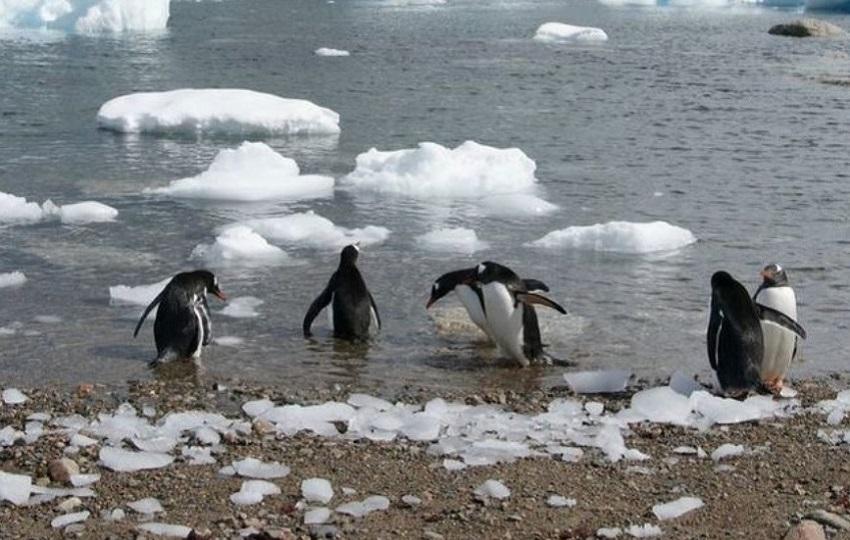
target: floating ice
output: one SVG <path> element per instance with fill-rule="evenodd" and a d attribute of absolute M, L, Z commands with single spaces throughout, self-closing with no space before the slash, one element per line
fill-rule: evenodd
<path fill-rule="evenodd" d="M 745 447 L 742 445 L 737 445 L 726 443 L 716 449 L 711 455 L 712 460 L 717 461 L 731 457 L 742 455 L 745 451 Z"/>
<path fill-rule="evenodd" d="M 34 202 L 28 202 L 25 198 L 2 192 L 0 192 L 0 223 L 33 223 L 43 220 L 44 214 L 40 206 Z"/>
<path fill-rule="evenodd" d="M 616 221 L 588 226 L 576 226 L 554 231 L 537 240 L 530 243 L 531 246 L 545 248 L 567 248 L 637 254 L 674 250 L 696 242 L 696 237 L 689 231 L 662 221 L 639 223 Z"/>
<path fill-rule="evenodd" d="M 277 462 L 265 463 L 255 458 L 249 457 L 239 461 L 233 462 L 231 466 L 236 474 L 245 477 L 263 479 L 268 479 L 281 478 L 287 476 L 290 472 L 290 468 Z"/>
<path fill-rule="evenodd" d="M 280 488 L 276 485 L 265 480 L 245 480 L 242 484 L 239 492 L 230 495 L 230 501 L 237 505 L 251 505 L 260 503 L 265 496 L 276 495 L 281 493 Z"/>
<path fill-rule="evenodd" d="M 221 336 L 214 338 L 214 342 L 219 345 L 230 347 L 235 347 L 240 345 L 244 342 L 243 338 L 236 336 Z"/>
<path fill-rule="evenodd" d="M 663 532 L 659 526 L 650 524 L 641 525 L 631 525 L 625 529 L 625 533 L 635 538 L 648 538 L 662 536 Z"/>
<path fill-rule="evenodd" d="M 8 473 L 0 471 L 0 501 L 6 500 L 15 505 L 22 505 L 28 501 L 32 489 L 32 480 L 30 476 Z"/>
<path fill-rule="evenodd" d="M 58 529 L 74 523 L 82 522 L 88 519 L 90 515 L 90 511 L 82 511 L 80 512 L 67 514 L 54 518 L 51 522 L 51 527 Z"/>
<path fill-rule="evenodd" d="M 508 498 L 512 492 L 501 482 L 493 479 L 489 479 L 475 489 L 474 493 L 480 496 L 494 498 L 499 500 Z"/>
<path fill-rule="evenodd" d="M 486 242 L 479 240 L 474 230 L 463 228 L 441 228 L 417 237 L 417 242 L 426 249 L 431 251 L 463 253 L 473 253 L 487 248 L 488 244 Z"/>
<path fill-rule="evenodd" d="M 626 370 L 609 370 L 605 371 L 590 371 L 565 373 L 564 378 L 572 391 L 581 394 L 612 393 L 620 392 L 624 391 L 631 377 L 631 372 Z"/>
<path fill-rule="evenodd" d="M 665 520 L 674 519 L 699 508 L 705 505 L 701 499 L 694 497 L 683 497 L 668 503 L 653 505 L 652 510 L 653 514 L 660 520 Z"/>
<path fill-rule="evenodd" d="M 263 300 L 255 297 L 248 296 L 246 297 L 238 297 L 229 299 L 227 304 L 220 313 L 226 316 L 236 318 L 253 318 L 259 315 L 256 308 L 263 304 Z"/>
<path fill-rule="evenodd" d="M 145 498 L 127 504 L 127 506 L 136 512 L 142 514 L 152 514 L 164 512 L 164 509 L 158 499 L 151 497 Z"/>
<path fill-rule="evenodd" d="M 9 287 L 19 286 L 24 284 L 27 280 L 26 275 L 19 271 L 15 271 L 10 273 L 4 273 L 0 274 L 0 288 Z"/>
<path fill-rule="evenodd" d="M 329 480 L 321 478 L 311 478 L 302 481 L 301 488 L 302 497 L 309 502 L 316 502 L 324 504 L 328 503 L 333 498 L 334 492 Z"/>
<path fill-rule="evenodd" d="M 48 200 L 43 204 L 43 211 L 46 218 L 57 217 L 62 223 L 69 224 L 80 224 L 106 222 L 113 221 L 118 214 L 118 210 L 107 205 L 94 201 L 86 201 L 67 205 L 57 206 Z"/>
<path fill-rule="evenodd" d="M 547 500 L 547 505 L 554 508 L 569 507 L 574 507 L 578 502 L 574 499 L 567 498 L 559 495 L 550 495 Z"/>
<path fill-rule="evenodd" d="M 155 452 L 135 452 L 112 447 L 102 447 L 99 454 L 100 464 L 105 467 L 118 472 L 131 472 L 140 470 L 162 468 L 172 463 L 174 458 L 167 454 Z"/>
<path fill-rule="evenodd" d="M 27 396 L 25 395 L 19 390 L 15 388 L 8 388 L 3 390 L 2 395 L 2 399 L 5 404 L 10 405 L 16 405 L 24 403 L 28 400 Z"/>
<path fill-rule="evenodd" d="M 291 258 L 281 249 L 268 243 L 264 238 L 249 228 L 240 225 L 225 229 L 215 240 L 213 244 L 200 244 L 195 247 L 191 255 L 192 258 L 201 259 L 212 265 L 234 265 L 241 266 L 285 264 Z"/>
<path fill-rule="evenodd" d="M 537 216 L 550 214 L 558 209 L 559 207 L 537 196 L 524 193 L 514 193 L 510 194 L 498 195 L 486 197 L 481 200 L 481 204 L 485 214 L 490 215 L 523 216 Z"/>
<path fill-rule="evenodd" d="M 165 29 L 169 16 L 169 0 L 23 0 L 0 3 L 0 27 L 11 27 L 59 30 L 90 34 L 131 31 L 155 31 Z"/>
<path fill-rule="evenodd" d="M 350 56 L 350 52 L 346 50 L 322 47 L 314 51 L 317 56 L 336 57 Z"/>
<path fill-rule="evenodd" d="M 356 502 L 352 502 L 341 505 L 336 508 L 336 512 L 353 516 L 357 518 L 362 517 L 372 512 L 385 510 L 389 508 L 390 504 L 389 499 L 383 496 L 374 495 L 366 498 L 362 501 Z"/>
<path fill-rule="evenodd" d="M 83 487 L 88 486 L 100 480 L 101 476 L 100 474 L 75 474 L 70 476 L 70 480 L 71 484 L 75 487 Z"/>
<path fill-rule="evenodd" d="M 146 306 L 150 304 L 158 294 L 162 291 L 172 278 L 169 277 L 154 284 L 134 286 L 118 285 L 109 287 L 109 293 L 111 302 Z"/>
<path fill-rule="evenodd" d="M 326 523 L 331 515 L 331 511 L 327 508 L 321 507 L 319 508 L 313 508 L 306 511 L 304 515 L 304 521 L 305 525 L 316 525 Z"/>
<path fill-rule="evenodd" d="M 608 36 L 602 29 L 591 27 L 584 27 L 555 22 L 548 22 L 540 26 L 537 30 L 534 39 L 539 41 L 560 43 L 567 42 L 593 42 L 608 41 Z"/>
<path fill-rule="evenodd" d="M 240 89 L 180 89 L 166 92 L 148 92 L 125 95 L 112 99 L 101 106 L 97 118 L 100 127 L 120 132 L 182 133 L 193 135 L 200 133 L 221 133 L 235 135 L 259 134 L 263 135 L 284 134 L 339 134 L 339 115 L 333 111 L 318 106 L 306 100 L 284 98 L 269 94 Z"/>
<path fill-rule="evenodd" d="M 172 181 L 169 186 L 151 190 L 149 192 L 185 198 L 209 199 L 239 201 L 288 200 L 298 200 L 330 196 L 333 192 L 334 181 L 332 177 L 317 175 L 302 175 L 296 161 L 281 155 L 263 142 L 243 142 L 238 148 L 221 150 L 207 170 L 195 176 Z"/>
<path fill-rule="evenodd" d="M 261 235 L 276 242 L 302 247 L 335 250 L 358 241 L 362 247 L 383 242 L 388 238 L 390 232 L 388 228 L 370 225 L 363 228 L 350 229 L 335 225 L 332 221 L 313 212 L 309 211 L 281 217 L 250 220 L 242 223 Z"/>
<path fill-rule="evenodd" d="M 138 529 L 155 535 L 162 536 L 180 538 L 187 538 L 193 530 L 189 527 L 179 525 L 154 522 L 148 522 L 137 526 Z"/>

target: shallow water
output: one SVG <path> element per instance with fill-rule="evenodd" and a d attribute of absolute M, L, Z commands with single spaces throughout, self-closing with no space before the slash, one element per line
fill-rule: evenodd
<path fill-rule="evenodd" d="M 299 265 L 256 269 L 214 268 L 230 296 L 257 296 L 265 301 L 253 320 L 214 316 L 214 333 L 244 338 L 237 347 L 215 346 L 204 353 L 207 370 L 272 383 L 301 384 L 342 381 L 381 386 L 410 384 L 471 389 L 484 385 L 522 390 L 557 381 L 564 368 L 509 369 L 468 330 L 454 300 L 430 316 L 424 308 L 431 281 L 441 273 L 490 258 L 546 282 L 571 315 L 541 314 L 550 354 L 585 368 L 629 367 L 644 375 L 664 375 L 679 367 L 705 373 L 704 337 L 709 276 L 723 267 L 754 288 L 761 265 L 774 260 L 786 266 L 797 289 L 801 320 L 809 334 L 796 374 L 816 374 L 844 368 L 848 320 L 847 127 L 850 116 L 849 87 L 825 82 L 848 81 L 847 40 L 800 40 L 769 37 L 765 30 L 793 13 L 749 8 L 707 10 L 610 8 L 591 2 L 485 2 L 457 0 L 445 5 L 412 7 L 371 1 L 336 2 L 259 0 L 198 3 L 174 1 L 168 32 L 149 37 L 95 38 L 33 32 L 5 32 L 0 40 L 0 191 L 61 204 L 94 198 L 121 211 L 116 223 L 70 227 L 54 224 L 0 227 L 0 272 L 22 270 L 30 279 L 24 287 L 0 290 L 0 326 L 21 322 L 15 334 L 0 337 L 0 381 L 16 384 L 94 381 L 113 383 L 151 375 L 145 364 L 153 355 L 151 324 L 133 341 L 132 330 L 141 307 L 109 305 L 108 286 L 149 284 L 199 263 L 188 258 L 195 245 L 212 241 L 216 228 L 238 219 L 312 209 L 342 226 L 384 225 L 393 231 L 387 242 L 365 249 L 360 265 L 381 309 L 385 328 L 367 350 L 332 342 L 324 325 L 311 342 L 300 338 L 300 319 L 335 267 L 338 255 L 332 250 L 288 249 Z M 426 140 L 452 146 L 468 139 L 499 147 L 518 146 L 537 163 L 542 195 L 561 209 L 549 218 L 483 218 L 473 204 L 374 196 L 338 189 L 333 198 L 290 204 L 229 204 L 165 199 L 142 191 L 204 170 L 219 149 L 238 145 L 241 139 L 124 136 L 96 129 L 95 114 L 101 103 L 122 93 L 182 87 L 242 87 L 310 100 L 341 113 L 340 137 L 292 137 L 266 141 L 308 172 L 341 176 L 353 170 L 355 156 L 371 147 L 399 150 Z M 657 218 L 691 230 L 700 242 L 675 252 L 649 256 L 532 248 L 522 245 L 554 229 L 616 220 L 647 221 Z M 418 248 L 413 238 L 441 225 L 472 227 L 491 247 L 468 257 L 427 252 Z M 552 46 L 530 40 L 537 26 L 549 20 L 603 27 L 611 38 L 605 45 Z M 351 50 L 351 58 L 322 58 L 312 52 L 322 46 Z M 39 315 L 59 316 L 60 323 L 35 322 Z M 850 26 L 847 16 L 823 16 L 840 25 Z"/>

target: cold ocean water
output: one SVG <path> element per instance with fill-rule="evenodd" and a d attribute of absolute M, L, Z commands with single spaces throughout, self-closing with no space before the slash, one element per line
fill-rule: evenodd
<path fill-rule="evenodd" d="M 441 6 L 380 1 L 234 0 L 221 2 L 172 2 L 168 30 L 153 34 L 97 37 L 14 29 L 0 31 L 0 190 L 39 203 L 96 200 L 120 211 L 114 222 L 72 225 L 55 222 L 0 226 L 0 273 L 22 271 L 29 279 L 23 286 L 0 288 L 0 382 L 24 385 L 50 381 L 114 383 L 153 376 L 145 365 L 153 356 L 152 317 L 135 341 L 131 332 L 143 307 L 110 301 L 109 286 L 151 284 L 205 262 L 189 259 L 196 245 L 212 243 L 221 227 L 237 221 L 312 210 L 343 227 L 386 226 L 391 232 L 384 242 L 363 247 L 360 266 L 381 310 L 385 328 L 370 347 L 352 347 L 331 341 L 324 314 L 316 321 L 314 341 L 301 338 L 301 318 L 338 263 L 338 249 L 279 244 L 292 259 L 288 265 L 209 265 L 230 297 L 259 297 L 256 317 L 233 318 L 220 314 L 224 304 L 211 297 L 214 335 L 234 337 L 204 351 L 206 370 L 281 385 L 339 381 L 375 386 L 411 384 L 472 390 L 484 384 L 519 390 L 559 383 L 564 367 L 515 371 L 482 342 L 452 297 L 428 314 L 424 307 L 433 279 L 447 271 L 492 259 L 545 282 L 570 315 L 539 310 L 549 354 L 579 364 L 576 369 L 629 368 L 644 376 L 663 376 L 679 368 L 709 377 L 704 343 L 710 276 L 718 268 L 730 271 L 753 290 L 765 262 L 783 263 L 798 293 L 800 320 L 809 332 L 795 376 L 844 370 L 849 343 L 848 126 L 850 122 L 850 59 L 847 39 L 801 40 L 768 36 L 767 29 L 798 14 L 743 6 L 711 9 L 611 7 L 588 1 L 449 1 Z M 479 198 L 453 199 L 378 195 L 338 186 L 332 196 L 293 203 L 234 203 L 172 198 L 143 192 L 204 171 L 220 149 L 238 147 L 244 137 L 122 135 L 96 128 L 99 105 L 121 94 L 186 87 L 246 88 L 311 101 L 340 113 L 341 135 L 263 138 L 307 173 L 343 177 L 354 169 L 356 156 L 372 148 L 397 151 L 427 140 L 453 147 L 467 140 L 498 147 L 518 147 L 537 164 L 538 196 L 560 207 L 545 217 L 482 212 Z M 693 232 L 698 243 L 660 253 L 636 254 L 525 245 L 556 229 L 614 221 L 665 221 Z M 531 40 L 538 25 L 551 21 L 600 27 L 610 35 L 606 43 L 554 45 Z M 472 229 L 487 247 L 471 254 L 433 251 L 416 238 L 443 226 Z M 320 46 L 349 50 L 349 57 L 317 57 Z M 850 16 L 822 15 L 834 23 L 850 28 Z"/>

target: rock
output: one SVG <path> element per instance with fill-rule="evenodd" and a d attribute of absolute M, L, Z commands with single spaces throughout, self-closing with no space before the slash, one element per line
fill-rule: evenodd
<path fill-rule="evenodd" d="M 93 393 L 94 385 L 90 383 L 83 383 L 77 386 L 76 392 L 79 397 L 86 397 Z"/>
<path fill-rule="evenodd" d="M 826 540 L 825 534 L 822 526 L 814 521 L 808 520 L 804 520 L 797 525 L 791 528 L 782 540 Z"/>
<path fill-rule="evenodd" d="M 844 30 L 840 27 L 828 22 L 810 18 L 806 18 L 784 24 L 779 24 L 774 26 L 769 29 L 768 34 L 775 35 L 793 37 L 832 37 L 844 34 Z"/>
<path fill-rule="evenodd" d="M 402 503 L 406 506 L 412 508 L 418 506 L 422 503 L 422 500 L 418 497 L 411 495 L 404 495 L 401 499 Z"/>
<path fill-rule="evenodd" d="M 806 514 L 805 519 L 812 520 L 821 524 L 826 525 L 841 530 L 850 530 L 850 521 L 836 514 L 828 512 L 824 510 L 818 510 Z"/>
<path fill-rule="evenodd" d="M 53 481 L 68 484 L 70 480 L 71 475 L 79 474 L 80 470 L 78 465 L 72 460 L 68 458 L 61 458 L 51 461 L 48 465 L 48 472 L 49 476 Z"/>

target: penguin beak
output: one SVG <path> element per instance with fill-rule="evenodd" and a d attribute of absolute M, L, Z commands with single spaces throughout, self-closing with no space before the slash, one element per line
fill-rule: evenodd
<path fill-rule="evenodd" d="M 212 291 L 212 294 L 218 298 L 223 301 L 227 301 L 227 296 L 220 290 L 214 290 L 216 291 Z"/>

